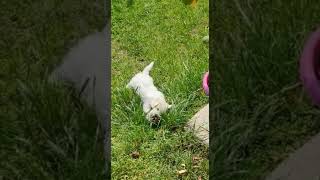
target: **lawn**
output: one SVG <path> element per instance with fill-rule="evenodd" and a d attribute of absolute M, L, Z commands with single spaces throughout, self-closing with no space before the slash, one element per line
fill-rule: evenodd
<path fill-rule="evenodd" d="M 308 97 L 299 83 L 298 62 L 304 42 L 308 35 L 319 26 L 320 10 L 320 4 L 317 0 L 305 1 L 296 0 L 270 1 L 263 1 L 235 0 L 233 1 L 214 1 L 215 8 L 212 12 L 212 33 L 211 46 L 214 83 L 212 99 L 213 105 L 209 107 L 214 117 L 214 122 L 211 127 L 212 147 L 210 151 L 212 158 L 212 172 L 214 180 L 254 180 L 263 178 L 293 151 L 302 145 L 312 136 L 320 131 L 319 109 L 313 107 Z"/>
<path fill-rule="evenodd" d="M 94 31 L 101 30 L 104 26 L 104 1 L 96 1 L 90 4 L 88 1 L 58 0 L 7 1 L 3 0 L 0 4 L 0 19 L 1 23 L 0 30 L 1 37 L 0 46 L 0 147 L 0 179 L 104 179 L 105 162 L 103 151 L 103 143 L 101 133 L 97 132 L 98 127 L 95 114 L 81 102 L 71 88 L 50 85 L 46 81 L 49 72 L 60 63 L 65 53 L 81 38 Z"/>
<path fill-rule="evenodd" d="M 203 75 L 208 69 L 208 45 L 202 42 L 202 38 L 208 34 L 208 1 L 200 1 L 195 8 L 185 5 L 181 0 L 153 0 L 125 1 L 113 0 L 112 5 L 112 127 L 112 179 L 174 179 L 179 178 L 176 172 L 185 168 L 189 172 L 182 179 L 198 179 L 196 178 L 208 179 L 208 148 L 200 143 L 191 132 L 184 131 L 184 125 L 193 114 L 208 102 L 208 98 L 203 93 L 201 89 L 201 80 Z M 164 115 L 160 127 L 150 127 L 148 121 L 144 118 L 140 98 L 125 87 L 133 75 L 142 69 L 153 60 L 155 63 L 151 74 L 154 78 L 155 84 L 163 92 L 170 103 L 174 103 L 175 107 L 171 111 Z M 194 156 L 201 159 L 195 167 L 192 160 Z M 133 152 L 139 152 L 139 158 L 135 159 L 129 154 Z"/>

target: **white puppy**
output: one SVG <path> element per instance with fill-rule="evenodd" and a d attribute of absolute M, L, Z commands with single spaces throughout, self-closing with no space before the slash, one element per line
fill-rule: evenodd
<path fill-rule="evenodd" d="M 162 92 L 161 92 L 154 86 L 152 77 L 149 74 L 152 68 L 153 68 L 154 62 L 151 63 L 145 67 L 143 71 L 136 74 L 130 81 L 127 85 L 127 89 L 128 88 L 134 89 L 139 96 L 140 96 L 143 103 L 143 110 L 146 115 L 146 118 L 151 122 L 149 123 L 157 124 L 160 122 L 161 114 L 165 112 L 169 109 L 170 109 L 172 105 L 169 105 L 166 101 L 164 96 Z"/>

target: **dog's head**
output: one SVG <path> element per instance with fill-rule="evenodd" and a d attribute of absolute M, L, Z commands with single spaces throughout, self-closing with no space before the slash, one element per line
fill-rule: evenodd
<path fill-rule="evenodd" d="M 146 117 L 149 121 L 150 122 L 155 124 L 159 124 L 160 120 L 161 120 L 161 114 L 165 112 L 173 106 L 168 104 L 164 101 L 163 102 L 161 101 L 154 101 L 151 105 L 152 108 L 151 109 L 147 114 Z"/>
<path fill-rule="evenodd" d="M 151 110 L 146 114 L 146 118 L 148 119 L 150 123 L 156 124 L 160 124 L 159 123 L 161 119 L 161 117 L 160 106 L 159 108 L 157 104 L 156 106 L 152 106 Z"/>
<path fill-rule="evenodd" d="M 149 113 L 146 115 L 146 117 L 151 124 L 159 124 L 161 120 L 161 116 L 159 114 L 155 114 Z"/>

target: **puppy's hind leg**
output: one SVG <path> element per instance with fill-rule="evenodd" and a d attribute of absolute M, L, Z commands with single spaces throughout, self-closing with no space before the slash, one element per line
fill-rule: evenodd
<path fill-rule="evenodd" d="M 155 62 L 151 62 L 149 65 L 144 68 L 143 73 L 145 74 L 149 74 L 149 73 L 153 67 L 154 63 Z"/>

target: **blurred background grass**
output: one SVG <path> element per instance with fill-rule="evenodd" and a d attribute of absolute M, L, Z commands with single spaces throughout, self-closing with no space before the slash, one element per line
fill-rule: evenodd
<path fill-rule="evenodd" d="M 215 180 L 241 179 L 246 180 L 262 178 L 273 169 L 292 152 L 299 147 L 320 130 L 320 123 L 319 119 L 320 111 L 312 106 L 309 99 L 299 84 L 298 63 L 303 45 L 309 34 L 319 26 L 319 17 L 320 3 L 314 0 L 308 1 L 288 0 L 278 1 L 274 0 L 268 1 L 252 1 L 248 0 L 240 1 L 235 0 L 231 1 L 214 1 L 212 13 L 212 25 L 210 29 L 212 34 L 211 43 L 213 83 L 212 104 L 209 109 L 213 115 L 214 121 L 211 136 L 212 147 L 210 151 L 212 159 L 211 172 Z"/>
<path fill-rule="evenodd" d="M 0 4 L 0 40 L 0 143 L 0 177 L 6 179 L 103 179 L 105 164 L 103 152 L 102 137 L 99 131 L 95 116 L 90 109 L 80 102 L 72 89 L 47 84 L 46 79 L 48 74 L 55 66 L 61 62 L 63 56 L 79 39 L 92 32 L 103 29 L 105 23 L 104 1 L 96 1 L 51 0 L 45 1 L 34 0 L 20 1 L 8 1 L 2 0 Z"/>

